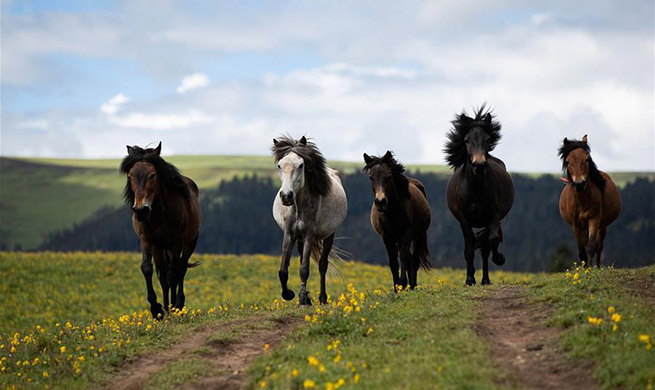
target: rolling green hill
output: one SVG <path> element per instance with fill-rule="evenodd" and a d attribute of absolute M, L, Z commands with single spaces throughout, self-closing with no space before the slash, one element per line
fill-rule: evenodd
<path fill-rule="evenodd" d="M 101 207 L 115 207 L 121 204 L 121 193 L 124 180 L 118 173 L 119 159 L 84 159 L 0 158 L 0 231 L 5 248 L 33 249 L 43 242 L 47 234 L 67 228 L 86 219 Z M 265 156 L 171 156 L 166 159 L 175 165 L 186 175 L 193 178 L 201 188 L 213 188 L 223 179 L 252 174 L 277 178 L 271 157 Z M 614 173 L 613 177 L 621 186 L 639 177 L 647 177 L 655 181 L 655 172 L 643 173 Z M 428 165 L 409 165 L 408 170 L 448 174 L 450 170 L 446 166 Z M 361 167 L 361 163 L 332 161 L 328 165 L 347 173 L 355 172 Z"/>

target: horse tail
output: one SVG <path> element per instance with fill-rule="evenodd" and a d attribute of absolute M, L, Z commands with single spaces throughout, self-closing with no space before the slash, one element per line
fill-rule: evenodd
<path fill-rule="evenodd" d="M 198 266 L 202 263 L 199 261 L 194 261 L 196 262 L 191 262 L 187 264 L 187 268 L 193 268 Z"/>
<path fill-rule="evenodd" d="M 328 268 L 327 272 L 330 276 L 334 275 L 341 276 L 338 270 L 339 264 L 343 262 L 344 259 L 351 257 L 350 253 L 340 248 L 335 245 L 333 245 L 329 254 L 328 255 Z M 311 258 L 314 263 L 319 266 L 320 261 L 323 251 L 323 244 L 322 240 L 317 240 L 312 247 L 311 254 Z"/>
<path fill-rule="evenodd" d="M 415 255 L 418 256 L 420 265 L 424 270 L 428 271 L 431 269 L 430 256 L 427 244 L 427 232 L 423 232 L 417 240 L 415 241 L 414 246 Z"/>

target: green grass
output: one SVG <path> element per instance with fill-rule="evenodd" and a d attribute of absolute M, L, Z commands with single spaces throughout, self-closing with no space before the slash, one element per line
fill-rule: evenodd
<path fill-rule="evenodd" d="M 593 361 L 596 365 L 594 376 L 603 388 L 644 389 L 655 384 L 655 349 L 646 350 L 647 344 L 639 341 L 639 335 L 649 335 L 655 345 L 655 306 L 635 296 L 635 291 L 631 291 L 627 281 L 636 277 L 655 279 L 655 265 L 637 270 L 623 269 L 595 269 L 586 274 L 581 270 L 572 270 L 567 278 L 560 274 L 555 274 L 535 284 L 531 290 L 534 301 L 553 305 L 556 309 L 549 323 L 562 329 L 561 345 L 570 357 Z M 619 322 L 613 322 L 610 307 L 614 308 L 614 314 L 622 315 Z M 600 325 L 590 324 L 588 317 L 603 319 Z M 573 284 L 575 273 L 579 274 L 580 282 Z M 614 323 L 617 330 L 612 330 Z"/>
<path fill-rule="evenodd" d="M 604 388 L 645 388 L 655 380 L 655 349 L 647 350 L 639 335 L 648 335 L 655 344 L 655 308 L 643 298 L 635 297 L 630 280 L 655 276 L 655 266 L 632 270 L 577 270 L 579 283 L 573 284 L 575 272 L 547 275 L 493 271 L 494 288 L 463 287 L 464 270 L 437 269 L 419 274 L 420 289 L 396 294 L 390 291 L 388 268 L 349 262 L 340 265 L 340 276 L 328 278 L 329 305 L 304 309 L 280 300 L 277 273 L 279 258 L 270 256 L 197 256 L 203 265 L 188 272 L 185 283 L 188 307 L 185 315 L 169 316 L 162 322 L 152 320 L 148 311 L 143 280 L 139 268 L 140 256 L 136 253 L 0 253 L 0 388 L 87 388 L 110 382 L 118 367 L 138 354 L 151 354 L 209 326 L 223 328 L 205 341 L 228 343 L 247 337 L 254 329 L 270 329 L 274 318 L 305 317 L 305 324 L 296 329 L 282 344 L 260 356 L 248 370 L 250 388 L 266 383 L 267 388 L 300 388 L 308 380 L 321 389 L 343 382 L 343 388 L 402 388 L 489 389 L 504 375 L 494 363 L 487 344 L 473 330 L 478 317 L 478 298 L 508 284 L 523 284 L 534 303 L 554 307 L 548 324 L 561 328 L 560 345 L 570 358 L 595 361 L 594 376 Z M 201 360 L 209 350 L 200 345 L 173 362 L 147 384 L 152 388 L 170 388 L 211 373 Z M 298 261 L 292 261 L 290 288 L 298 290 Z M 317 298 L 318 278 L 314 267 L 308 284 L 313 297 Z M 613 322 L 608 310 L 611 305 L 623 319 Z M 603 318 L 601 326 L 590 324 L 587 317 Z M 246 326 L 231 326 L 233 319 Z"/>
<path fill-rule="evenodd" d="M 298 331 L 279 348 L 267 355 L 262 356 L 251 367 L 251 388 L 258 388 L 264 382 L 267 388 L 280 389 L 302 388 L 307 380 L 320 389 L 343 383 L 345 388 L 384 389 L 390 388 L 423 389 L 427 387 L 443 389 L 493 389 L 496 372 L 487 344 L 477 336 L 473 329 L 478 305 L 476 299 L 486 292 L 482 288 L 446 287 L 425 288 L 421 290 L 396 294 L 387 292 L 360 300 L 357 293 L 353 294 L 362 311 L 346 313 L 341 311 L 325 316 Z"/>

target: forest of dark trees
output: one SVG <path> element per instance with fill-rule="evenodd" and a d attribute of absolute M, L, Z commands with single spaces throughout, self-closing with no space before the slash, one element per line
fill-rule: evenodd
<path fill-rule="evenodd" d="M 197 248 L 198 253 L 248 254 L 253 253 L 280 254 L 282 233 L 272 217 L 272 204 L 277 188 L 272 180 L 250 176 L 222 182 L 215 189 L 201 191 L 201 205 L 203 212 L 203 224 Z M 508 257 L 504 269 L 522 271 L 547 271 L 553 269 L 555 263 L 565 261 L 560 257 L 570 254 L 569 265 L 575 260 L 577 249 L 570 227 L 560 218 L 558 206 L 562 183 L 551 176 L 534 178 L 516 174 L 512 176 L 517 193 L 513 208 L 503 224 L 504 240 L 501 251 Z M 655 260 L 655 183 L 644 179 L 638 179 L 622 188 L 623 209 L 619 218 L 609 228 L 603 255 L 603 264 L 626 267 L 652 264 Z M 129 208 L 127 206 L 117 209 L 106 208 L 100 210 L 91 218 L 69 229 L 51 235 L 40 249 L 59 250 L 138 250 L 139 243 L 132 229 Z M 375 234 L 370 225 L 369 214 L 373 198 L 368 178 L 361 174 L 351 174 L 343 176 L 343 182 L 348 198 L 348 217 L 336 235 L 335 245 L 351 254 L 352 259 L 377 264 L 387 264 L 387 258 L 381 238 Z M 428 234 L 428 245 L 434 266 L 464 267 L 463 240 L 459 226 L 446 207 L 444 195 L 447 178 L 441 175 L 416 173 L 416 177 L 424 183 L 432 210 L 432 222 Z"/>

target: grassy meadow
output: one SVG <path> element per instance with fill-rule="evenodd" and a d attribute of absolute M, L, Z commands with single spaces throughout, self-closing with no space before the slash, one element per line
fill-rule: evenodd
<path fill-rule="evenodd" d="M 120 365 L 137 355 L 151 353 L 208 326 L 220 326 L 236 319 L 245 319 L 247 324 L 264 323 L 275 317 L 299 318 L 302 323 L 280 346 L 270 350 L 262 345 L 262 355 L 248 368 L 249 388 L 425 388 L 426 382 L 436 388 L 493 388 L 498 372 L 485 342 L 474 331 L 481 297 L 509 284 L 525 285 L 535 305 L 551 305 L 554 311 L 548 325 L 562 329 L 561 347 L 571 358 L 592 359 L 597 365 L 593 374 L 604 388 L 644 388 L 655 380 L 655 351 L 651 348 L 655 340 L 655 308 L 643 297 L 638 299 L 625 281 L 631 278 L 655 277 L 655 266 L 634 270 L 578 270 L 557 274 L 529 274 L 495 271 L 490 274 L 495 286 L 465 288 L 463 270 L 437 269 L 419 274 L 419 290 L 393 293 L 387 268 L 345 261 L 328 280 L 329 305 L 306 308 L 280 299 L 277 273 L 279 258 L 268 256 L 195 256 L 203 265 L 188 272 L 185 283 L 188 308 L 159 322 L 150 319 L 138 253 L 30 253 L 0 252 L 0 321 L 0 382 L 4 388 L 88 388 L 111 379 Z M 170 388 L 207 373 L 200 355 L 181 356 L 164 376 L 153 377 L 149 387 Z M 297 292 L 299 284 L 297 261 L 292 261 L 290 287 Z M 312 298 L 318 297 L 318 274 L 313 267 L 309 284 Z M 242 336 L 239 329 L 214 336 L 226 340 Z"/>

